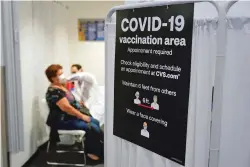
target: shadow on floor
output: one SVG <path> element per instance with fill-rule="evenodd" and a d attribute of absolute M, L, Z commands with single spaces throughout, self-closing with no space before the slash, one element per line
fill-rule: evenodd
<path fill-rule="evenodd" d="M 47 164 L 47 157 L 46 148 L 46 144 L 42 147 L 40 147 L 33 157 L 22 167 L 52 167 L 52 166 Z M 70 153 L 66 153 L 68 154 L 66 155 L 67 159 L 75 160 L 73 159 L 75 159 L 75 155 Z M 84 167 L 104 167 L 104 164 L 99 164 L 94 166 L 88 165 L 88 161 L 87 160 L 87 165 Z M 76 160 L 76 162 L 83 163 L 84 161 L 79 162 L 79 160 Z M 65 167 L 72 167 L 70 166 L 62 166 Z M 61 167 L 59 166 L 53 166 L 56 167 Z M 82 158 L 84 159 L 83 156 Z"/>

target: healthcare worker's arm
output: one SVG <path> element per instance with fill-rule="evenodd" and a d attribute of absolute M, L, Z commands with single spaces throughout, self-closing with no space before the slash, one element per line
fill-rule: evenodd
<path fill-rule="evenodd" d="M 84 82 L 88 82 L 90 84 L 96 84 L 97 81 L 95 79 L 93 75 L 87 72 L 78 72 L 80 73 L 76 73 L 71 75 L 66 79 L 69 81 L 74 81 L 76 80 L 82 82 L 80 83 Z"/>
<path fill-rule="evenodd" d="M 80 91 L 80 98 L 84 103 L 88 102 L 88 101 L 93 90 L 93 88 L 97 86 L 97 82 L 94 76 L 91 74 L 87 72 L 79 72 L 81 73 L 77 73 L 72 75 L 67 78 L 68 80 L 72 81 L 77 80 L 81 90 Z M 84 105 L 86 106 L 85 103 Z"/>
<path fill-rule="evenodd" d="M 85 73 L 83 72 L 79 72 L 81 73 L 76 73 L 71 75 L 66 79 L 70 81 L 75 81 L 75 80 L 79 81 L 83 81 L 84 79 L 84 77 Z"/>
<path fill-rule="evenodd" d="M 56 103 L 59 108 L 63 111 L 71 115 L 75 116 L 80 119 L 81 119 L 86 122 L 88 123 L 91 122 L 91 118 L 88 116 L 83 114 L 79 111 L 77 110 L 73 107 L 72 107 L 66 98 L 65 96 L 64 98 L 63 98 Z"/>

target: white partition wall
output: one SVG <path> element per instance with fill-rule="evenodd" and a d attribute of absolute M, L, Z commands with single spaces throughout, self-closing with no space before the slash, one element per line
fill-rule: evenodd
<path fill-rule="evenodd" d="M 229 11 L 227 15 L 228 20 L 227 31 L 228 35 L 227 40 L 226 55 L 224 91 L 223 108 L 222 112 L 221 133 L 221 141 L 220 150 L 219 167 L 250 167 L 250 133 L 249 129 L 250 125 L 250 111 L 249 113 L 250 105 L 249 101 L 250 97 L 250 79 L 249 75 L 250 67 L 250 12 L 250 1 L 244 1 L 242 2 L 237 2 Z"/>

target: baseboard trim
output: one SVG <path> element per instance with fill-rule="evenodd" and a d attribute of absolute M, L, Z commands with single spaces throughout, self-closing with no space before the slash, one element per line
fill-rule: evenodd
<path fill-rule="evenodd" d="M 45 143 L 49 140 L 49 139 L 48 135 L 47 137 L 45 137 L 42 139 L 37 141 L 37 147 L 39 147 Z"/>
<path fill-rule="evenodd" d="M 29 167 L 30 165 L 33 161 L 38 155 L 40 151 L 41 150 L 42 150 L 46 149 L 48 141 L 45 142 L 39 146 L 35 153 L 30 157 L 28 161 L 26 161 L 26 163 L 21 167 Z"/>

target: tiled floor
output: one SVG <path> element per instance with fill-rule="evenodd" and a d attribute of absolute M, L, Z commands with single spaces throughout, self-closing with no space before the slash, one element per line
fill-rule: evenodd
<path fill-rule="evenodd" d="M 46 156 L 47 156 L 45 148 L 44 148 L 40 150 L 28 165 L 22 166 L 25 167 L 52 167 L 51 165 L 47 165 L 46 160 Z M 99 164 L 95 166 L 88 165 L 88 161 L 86 167 L 104 167 L 104 164 Z M 72 159 L 76 158 L 75 157 L 75 156 L 69 153 L 67 153 L 67 158 Z M 63 166 L 66 167 L 71 167 L 69 166 Z M 59 167 L 61 166 L 56 166 Z"/>
<path fill-rule="evenodd" d="M 101 165 L 94 166 L 97 167 L 104 167 L 104 164 L 99 164 Z M 90 167 L 89 165 L 88 167 Z"/>

